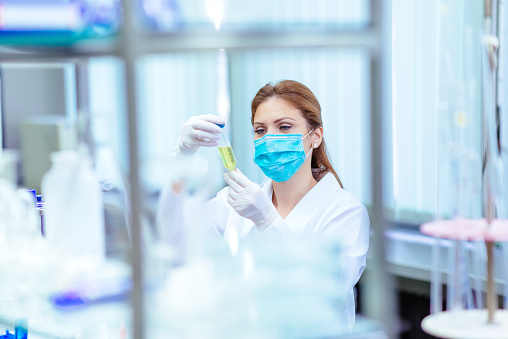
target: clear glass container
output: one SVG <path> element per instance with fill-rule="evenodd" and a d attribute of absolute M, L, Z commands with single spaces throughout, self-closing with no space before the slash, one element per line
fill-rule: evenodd
<path fill-rule="evenodd" d="M 222 129 L 221 140 L 220 138 L 218 148 L 221 158 L 222 162 L 225 168 L 231 171 L 235 170 L 236 166 L 236 159 L 233 152 L 227 130 L 224 125 L 219 125 Z"/>

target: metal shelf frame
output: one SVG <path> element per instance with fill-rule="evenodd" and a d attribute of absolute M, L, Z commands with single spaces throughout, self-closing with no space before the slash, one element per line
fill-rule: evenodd
<path fill-rule="evenodd" d="M 60 59 L 75 62 L 77 66 L 78 104 L 81 109 L 87 107 L 87 80 L 86 70 L 88 58 L 100 56 L 115 56 L 123 60 L 125 69 L 125 94 L 128 117 L 129 180 L 132 207 L 132 222 L 131 229 L 132 251 L 131 260 L 134 286 L 131 301 L 133 313 L 132 326 L 132 338 L 145 339 L 144 302 L 142 284 L 143 278 L 141 228 L 141 190 L 139 178 L 138 105 L 135 62 L 144 55 L 196 50 L 273 48 L 324 47 L 365 49 L 370 55 L 370 85 L 372 201 L 370 217 L 373 234 L 370 246 L 371 258 L 363 305 L 367 317 L 381 322 L 389 338 L 396 338 L 394 285 L 385 258 L 385 231 L 388 227 L 383 207 L 383 179 L 386 166 L 383 155 L 386 147 L 384 134 L 391 129 L 387 122 L 391 115 L 391 38 L 391 0 L 370 0 L 371 24 L 363 29 L 353 31 L 279 32 L 194 32 L 172 33 L 148 33 L 140 28 L 136 12 L 136 0 L 123 0 L 124 22 L 117 36 L 106 40 L 80 42 L 68 47 L 18 47 L 0 46 L 0 62 L 11 61 L 40 61 Z"/>

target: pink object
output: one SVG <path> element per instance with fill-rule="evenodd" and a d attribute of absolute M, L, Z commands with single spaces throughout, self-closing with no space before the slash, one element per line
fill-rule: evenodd
<path fill-rule="evenodd" d="M 127 337 L 127 330 L 126 326 L 122 323 L 119 330 L 119 339 L 126 339 Z"/>
<path fill-rule="evenodd" d="M 508 241 L 508 220 L 503 220 L 495 219 L 491 225 L 486 231 L 484 235 L 484 239 L 487 241 Z"/>
<path fill-rule="evenodd" d="M 420 227 L 421 232 L 426 235 L 438 238 L 458 240 L 482 240 L 494 242 L 499 241 L 508 241 L 508 220 L 503 220 L 495 219 L 489 226 L 485 219 L 458 219 L 446 220 L 441 220 L 422 224 Z"/>

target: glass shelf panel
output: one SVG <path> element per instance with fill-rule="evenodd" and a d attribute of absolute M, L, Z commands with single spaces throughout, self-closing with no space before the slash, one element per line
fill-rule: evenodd
<path fill-rule="evenodd" d="M 365 30 L 370 23 L 369 2 L 365 0 L 352 2 L 344 0 L 335 1 L 325 0 L 314 1 L 310 0 L 283 0 L 275 2 L 265 0 L 256 2 L 223 0 L 136 0 L 137 17 L 149 31 L 169 33 L 212 33 L 217 31 L 251 33 L 273 33 L 277 32 L 294 33 L 347 32 Z M 62 46 L 71 45 L 82 40 L 115 35 L 123 20 L 121 12 L 120 0 L 25 0 L 21 2 L 13 0 L 0 0 L 0 10 L 2 17 L 0 24 L 0 45 L 45 46 L 51 45 Z"/>
<path fill-rule="evenodd" d="M 370 22 L 369 4 L 367 0 L 352 1 L 342 0 L 283 0 L 275 1 L 265 0 L 259 1 L 233 0 L 138 0 L 146 23 L 153 28 L 164 31 L 171 31 L 175 32 L 193 30 L 260 31 L 329 30 L 352 30 L 365 29 Z"/>

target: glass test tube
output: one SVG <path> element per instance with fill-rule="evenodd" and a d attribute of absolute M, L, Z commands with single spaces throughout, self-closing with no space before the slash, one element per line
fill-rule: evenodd
<path fill-rule="evenodd" d="M 236 168 L 236 159 L 233 152 L 227 130 L 223 124 L 216 124 L 222 128 L 222 132 L 218 147 L 219 151 L 224 167 L 232 171 Z"/>

